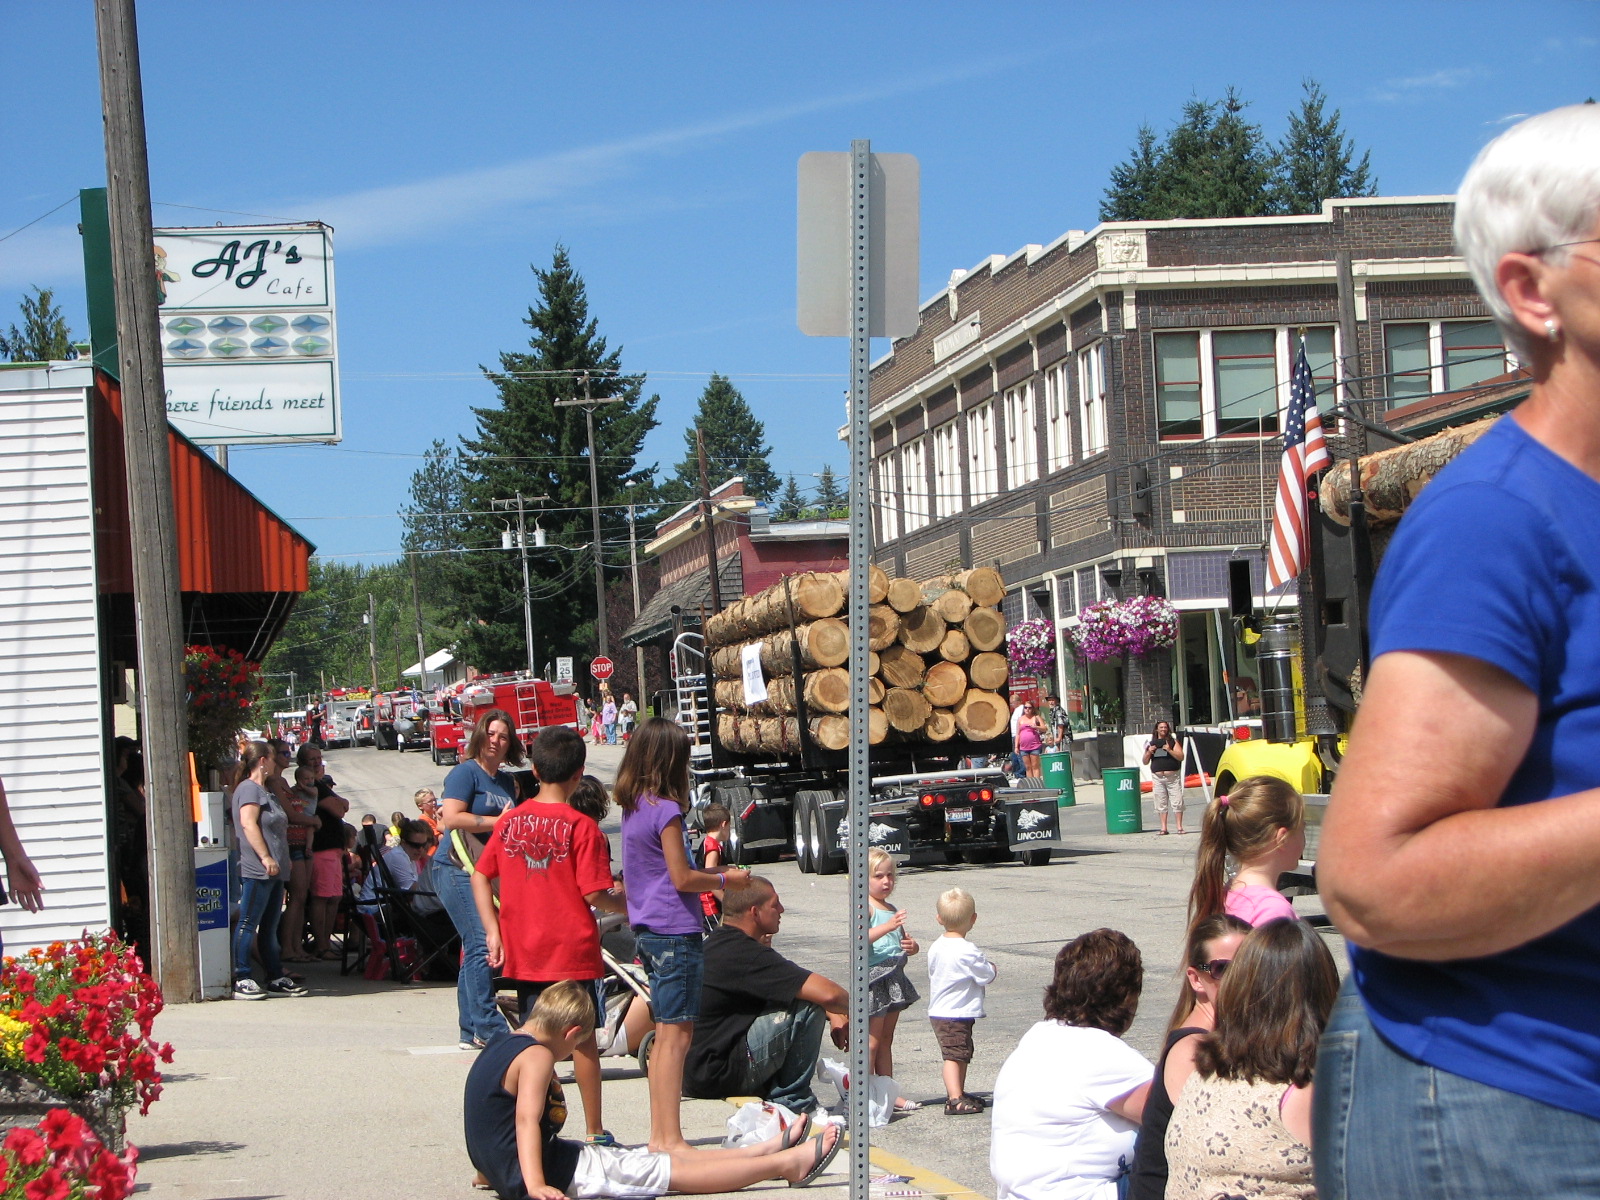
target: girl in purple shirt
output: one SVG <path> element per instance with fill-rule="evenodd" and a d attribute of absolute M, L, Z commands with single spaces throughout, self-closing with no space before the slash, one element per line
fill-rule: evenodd
<path fill-rule="evenodd" d="M 700 892 L 748 886 L 750 871 L 737 868 L 715 873 L 693 869 L 684 839 L 683 815 L 689 806 L 689 739 L 680 726 L 663 718 L 645 720 L 630 740 L 619 768 L 613 793 L 622 811 L 622 848 L 628 915 L 635 932 L 639 957 L 648 974 L 657 1025 L 649 1075 L 651 1118 L 649 1149 L 655 1153 L 686 1149 L 679 1116 L 683 1069 L 699 1007 L 702 967 Z"/>

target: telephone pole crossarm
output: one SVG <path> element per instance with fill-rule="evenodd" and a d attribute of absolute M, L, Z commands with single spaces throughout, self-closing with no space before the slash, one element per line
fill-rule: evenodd
<path fill-rule="evenodd" d="M 606 609 L 603 550 L 601 531 L 597 462 L 594 427 L 594 409 L 601 405 L 627 402 L 627 396 L 595 398 L 589 396 L 590 377 L 586 371 L 581 378 L 585 394 L 582 398 L 553 401 L 555 407 L 582 407 L 585 411 L 587 430 L 593 541 L 595 560 L 595 580 L 597 611 L 596 629 L 599 656 L 609 657 L 609 638 Z"/>

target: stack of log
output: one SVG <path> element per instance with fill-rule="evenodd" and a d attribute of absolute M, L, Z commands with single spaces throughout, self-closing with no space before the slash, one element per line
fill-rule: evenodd
<path fill-rule="evenodd" d="M 1003 647 L 1007 628 L 999 608 L 1006 584 L 996 569 L 976 568 L 921 581 L 890 576 L 874 565 L 869 573 L 869 739 L 874 746 L 895 739 L 938 743 L 960 735 L 973 741 L 989 741 L 1008 730 L 1010 712 L 1003 690 L 1009 674 Z M 724 747 L 737 752 L 797 753 L 801 747 L 796 694 L 804 697 L 812 742 L 836 751 L 848 747 L 851 686 L 849 668 L 850 633 L 846 619 L 849 574 L 808 572 L 792 576 L 709 617 L 705 629 L 715 699 L 719 710 L 717 734 Z M 745 647 L 757 644 L 768 698 L 747 704 L 742 676 Z M 801 673 L 794 672 L 797 649 Z"/>

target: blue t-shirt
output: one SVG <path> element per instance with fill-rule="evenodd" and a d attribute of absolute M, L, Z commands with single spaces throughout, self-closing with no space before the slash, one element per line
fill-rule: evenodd
<path fill-rule="evenodd" d="M 442 798 L 462 801 L 473 815 L 495 817 L 517 804 L 516 783 L 510 774 L 502 770 L 491 775 L 472 759 L 466 759 L 451 769 L 444 781 Z M 434 852 L 440 863 L 448 862 L 451 838 L 446 836 L 441 838 Z M 486 843 L 487 834 L 479 838 Z"/>
<path fill-rule="evenodd" d="M 1507 416 L 1451 464 L 1425 489 L 1402 521 L 1382 563 L 1371 606 L 1373 657 L 1400 650 L 1459 653 L 1500 667 L 1538 697 L 1538 719 L 1530 745 L 1499 801 L 1500 807 L 1536 802 L 1600 786 L 1600 484 L 1538 443 Z M 1600 909 L 1593 909 L 1560 928 L 1516 949 L 1483 958 L 1436 963 L 1402 960 L 1350 946 L 1354 976 L 1375 1027 L 1400 1051 L 1443 1070 L 1600 1120 Z"/>

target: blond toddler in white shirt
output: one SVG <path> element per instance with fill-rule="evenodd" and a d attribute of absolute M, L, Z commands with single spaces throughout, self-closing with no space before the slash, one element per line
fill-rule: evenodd
<path fill-rule="evenodd" d="M 965 1092 L 966 1073 L 973 1054 L 973 1027 L 976 1019 L 984 1016 L 985 987 L 996 978 L 996 969 L 979 948 L 966 938 L 976 921 L 974 897 L 961 888 L 953 888 L 938 896 L 937 919 L 946 932 L 929 946 L 927 956 L 930 983 L 929 1016 L 943 1057 L 943 1077 L 947 1094 L 945 1115 L 969 1115 L 983 1112 L 983 1102 Z"/>

